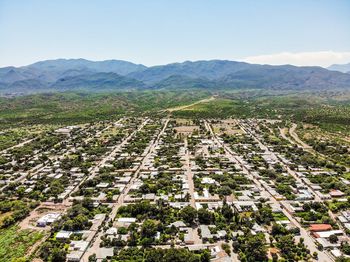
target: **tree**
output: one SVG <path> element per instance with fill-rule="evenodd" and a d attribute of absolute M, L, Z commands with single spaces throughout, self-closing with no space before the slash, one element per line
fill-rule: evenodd
<path fill-rule="evenodd" d="M 91 262 L 96 262 L 97 261 L 96 254 L 93 254 L 89 256 L 88 261 Z"/>
<path fill-rule="evenodd" d="M 259 215 L 259 222 L 264 223 L 269 225 L 272 220 L 273 222 L 274 218 L 272 213 L 272 209 L 266 206 L 265 206 L 261 208 L 260 208 L 258 213 Z"/>
<path fill-rule="evenodd" d="M 51 194 L 56 196 L 60 193 L 64 191 L 64 187 L 63 186 L 59 180 L 53 180 L 50 185 L 50 190 Z"/>
<path fill-rule="evenodd" d="M 141 236 L 145 238 L 151 238 L 156 234 L 157 230 L 157 225 L 154 220 L 148 219 L 147 220 L 146 219 L 142 225 L 141 232 Z"/>
<path fill-rule="evenodd" d="M 211 224 L 212 220 L 212 213 L 209 211 L 203 208 L 202 208 L 198 210 L 198 219 L 201 224 Z"/>
<path fill-rule="evenodd" d="M 240 260 L 243 261 L 255 262 L 256 261 L 267 261 L 267 257 L 266 254 L 267 250 L 265 237 L 264 234 L 258 234 L 254 235 L 248 234 L 243 236 L 238 237 L 238 242 L 233 244 L 233 246 L 238 254 L 239 253 Z"/>
<path fill-rule="evenodd" d="M 128 233 L 128 229 L 124 227 L 120 227 L 119 229 L 118 227 L 118 234 L 123 234 L 124 235 Z"/>
<path fill-rule="evenodd" d="M 66 260 L 66 251 L 63 249 L 58 248 L 54 248 L 53 250 L 52 248 L 51 255 L 51 262 L 65 262 Z"/>
<path fill-rule="evenodd" d="M 228 196 L 226 195 L 231 195 L 232 191 L 230 187 L 226 186 L 221 186 L 223 187 L 219 188 L 218 193 L 221 195 Z"/>
<path fill-rule="evenodd" d="M 50 251 L 52 247 L 52 244 L 49 242 L 44 242 L 41 247 L 40 250 L 39 254 L 41 258 L 43 258 L 44 261 L 47 261 L 50 254 Z"/>
<path fill-rule="evenodd" d="M 346 243 L 342 243 L 341 248 L 342 252 L 344 252 L 344 254 L 349 255 L 350 255 L 350 245 L 349 244 L 345 242 Z"/>
<path fill-rule="evenodd" d="M 15 223 L 15 219 L 10 215 L 6 217 L 5 217 L 2 222 L 2 227 L 5 228 Z"/>
<path fill-rule="evenodd" d="M 222 248 L 226 253 L 226 254 L 230 256 L 231 252 L 231 250 L 229 244 L 225 243 L 222 243 L 221 248 L 222 246 Z"/>
<path fill-rule="evenodd" d="M 334 243 L 333 244 L 338 242 L 338 238 L 335 234 L 331 234 L 333 235 L 330 235 L 329 239 L 330 243 Z"/>
<path fill-rule="evenodd" d="M 180 211 L 180 215 L 185 222 L 189 224 L 192 224 L 196 218 L 197 217 L 197 213 L 196 209 L 190 206 L 186 206 Z"/>
<path fill-rule="evenodd" d="M 282 257 L 283 257 L 290 260 L 300 260 L 296 257 L 297 255 L 299 250 L 297 245 L 295 245 L 295 241 L 292 235 L 289 234 L 289 235 L 280 236 L 278 239 L 277 246 L 280 250 Z"/>
<path fill-rule="evenodd" d="M 28 262 L 27 258 L 25 257 L 19 257 L 21 258 L 16 258 L 11 261 L 13 262 Z"/>
<path fill-rule="evenodd" d="M 148 237 L 144 237 L 143 239 L 142 237 L 141 244 L 143 247 L 150 246 L 152 245 L 153 241 L 153 239 Z"/>
<path fill-rule="evenodd" d="M 349 262 L 350 260 L 350 259 L 343 256 L 336 258 L 335 262 Z"/>
<path fill-rule="evenodd" d="M 89 210 L 92 210 L 94 206 L 93 204 L 93 200 L 91 198 L 87 197 L 86 197 L 82 200 L 81 204 L 83 207 Z"/>
<path fill-rule="evenodd" d="M 158 261 L 167 262 L 180 262 L 184 261 L 189 262 L 207 262 L 207 256 L 203 256 L 195 254 L 185 249 L 176 249 L 172 248 L 168 249 L 162 249 L 159 248 L 155 249 L 149 249 L 146 254 L 145 257 L 145 262 L 160 262 Z"/>
<path fill-rule="evenodd" d="M 230 206 L 226 204 L 224 204 L 221 210 L 222 215 L 224 216 L 227 221 L 231 221 L 233 217 L 233 212 Z"/>
<path fill-rule="evenodd" d="M 254 258 L 254 261 L 265 261 L 266 259 L 266 253 L 267 251 L 266 246 L 266 242 L 264 236 L 265 235 L 255 235 L 257 236 L 249 237 L 247 241 L 247 245 L 248 257 Z M 249 261 L 252 261 L 250 258 Z"/>
<path fill-rule="evenodd" d="M 17 190 L 17 192 L 16 192 L 20 197 L 24 195 L 26 188 L 24 186 L 20 186 Z"/>
<path fill-rule="evenodd" d="M 209 250 L 207 249 L 206 249 L 202 251 L 201 256 L 201 262 L 209 262 L 211 258 L 211 254 Z"/>
<path fill-rule="evenodd" d="M 281 225 L 276 223 L 273 223 L 271 234 L 274 236 L 279 235 L 283 235 L 287 234 L 287 229 Z"/>

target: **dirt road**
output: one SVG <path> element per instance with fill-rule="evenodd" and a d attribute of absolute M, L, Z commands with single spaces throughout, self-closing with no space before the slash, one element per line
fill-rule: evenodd
<path fill-rule="evenodd" d="M 297 127 L 297 124 L 293 123 L 291 128 L 289 129 L 289 133 L 290 135 L 296 142 L 297 143 L 305 149 L 311 149 L 313 148 L 309 145 L 308 145 L 301 140 L 295 131 Z"/>
<path fill-rule="evenodd" d="M 182 110 L 190 107 L 201 103 L 205 103 L 215 100 L 215 97 L 213 96 L 211 97 L 206 99 L 200 100 L 191 104 L 182 106 L 180 106 L 172 108 L 166 109 L 166 111 L 171 112 Z"/>
<path fill-rule="evenodd" d="M 196 208 L 194 196 L 194 188 L 193 177 L 193 173 L 190 166 L 190 154 L 188 148 L 188 143 L 187 138 L 185 138 L 184 143 L 184 145 L 186 153 L 185 166 L 186 170 L 185 173 L 187 176 L 189 189 L 190 197 L 190 202 L 192 207 L 195 208 Z"/>

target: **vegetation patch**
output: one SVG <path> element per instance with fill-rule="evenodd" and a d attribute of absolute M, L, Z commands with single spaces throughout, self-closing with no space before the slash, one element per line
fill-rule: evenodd
<path fill-rule="evenodd" d="M 6 262 L 26 256 L 29 249 L 31 247 L 45 235 L 41 232 L 28 230 L 20 230 L 18 226 L 12 226 L 5 229 L 0 230 L 0 262 Z"/>

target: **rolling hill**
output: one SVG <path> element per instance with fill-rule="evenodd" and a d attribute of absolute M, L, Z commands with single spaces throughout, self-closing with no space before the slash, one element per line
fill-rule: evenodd
<path fill-rule="evenodd" d="M 50 86 L 53 90 L 64 91 L 73 90 L 77 89 L 82 90 L 84 89 L 92 91 L 110 91 L 117 90 L 126 89 L 130 90 L 143 88 L 145 87 L 144 83 L 134 79 L 119 75 L 115 73 L 104 73 L 100 72 L 102 73 L 97 73 L 84 75 L 70 76 L 58 79 L 54 84 Z"/>

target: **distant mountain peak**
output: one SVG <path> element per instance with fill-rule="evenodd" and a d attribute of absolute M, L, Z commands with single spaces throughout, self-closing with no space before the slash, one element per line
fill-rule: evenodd
<path fill-rule="evenodd" d="M 346 63 L 348 64 L 334 64 L 328 67 L 327 69 L 334 71 L 337 71 L 345 73 L 350 73 L 350 63 Z"/>

